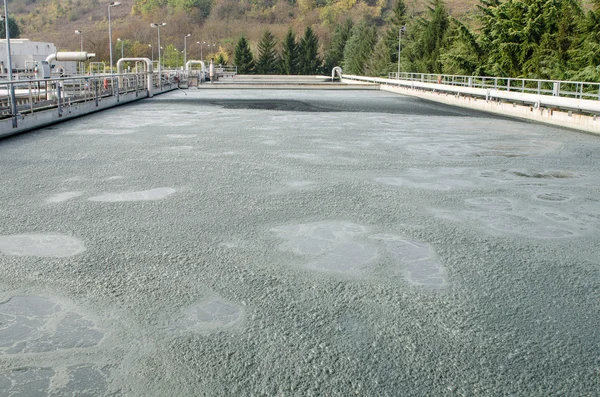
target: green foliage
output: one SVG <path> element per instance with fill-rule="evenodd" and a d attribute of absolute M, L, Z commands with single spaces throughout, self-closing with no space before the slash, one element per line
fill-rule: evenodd
<path fill-rule="evenodd" d="M 344 73 L 361 75 L 364 74 L 366 61 L 371 57 L 376 41 L 376 32 L 374 27 L 363 20 L 352 28 L 352 33 L 345 46 L 344 55 L 342 66 Z"/>
<path fill-rule="evenodd" d="M 18 25 L 14 19 L 10 16 L 8 17 L 9 27 L 9 33 L 11 38 L 19 38 L 20 36 L 20 29 Z M 0 38 L 5 39 L 6 37 L 5 21 L 4 20 L 0 22 Z"/>
<path fill-rule="evenodd" d="M 234 57 L 234 62 L 237 67 L 238 74 L 253 74 L 255 70 L 255 66 L 253 56 L 248 42 L 244 36 L 241 36 L 235 48 Z"/>
<path fill-rule="evenodd" d="M 298 73 L 298 56 L 299 58 L 298 50 L 298 46 L 296 42 L 295 35 L 291 27 L 290 27 L 282 43 L 280 65 L 280 73 L 288 75 L 293 75 Z"/>
<path fill-rule="evenodd" d="M 366 62 L 364 66 L 364 73 L 369 76 L 380 77 L 387 77 L 388 73 L 394 69 L 395 64 L 391 63 L 388 44 L 386 37 L 381 37 L 376 44 L 371 56 Z"/>
<path fill-rule="evenodd" d="M 326 72 L 331 71 L 335 67 L 341 65 L 344 57 L 344 50 L 347 42 L 351 35 L 354 24 L 350 17 L 341 24 L 337 26 L 333 34 L 330 47 L 325 56 L 325 68 Z"/>
<path fill-rule="evenodd" d="M 317 74 L 320 72 L 322 61 L 318 54 L 319 42 L 318 38 L 310 27 L 307 27 L 304 34 L 299 43 L 299 64 L 298 62 L 299 70 L 299 74 L 308 75 Z"/>
<path fill-rule="evenodd" d="M 258 45 L 259 54 L 256 63 L 256 70 L 258 74 L 277 74 L 279 67 L 278 55 L 275 48 L 276 44 L 276 40 L 272 33 L 268 30 L 266 30 L 263 35 Z"/>
<path fill-rule="evenodd" d="M 400 29 L 407 26 L 408 19 L 406 6 L 403 0 L 397 0 L 392 10 L 392 15 L 388 21 L 385 36 L 386 43 L 388 50 L 391 63 L 398 63 L 398 54 L 400 35 Z"/>

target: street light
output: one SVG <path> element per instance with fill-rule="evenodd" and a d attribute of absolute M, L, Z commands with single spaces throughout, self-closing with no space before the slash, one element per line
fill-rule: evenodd
<path fill-rule="evenodd" d="M 80 51 L 83 52 L 83 34 L 81 30 L 75 30 L 74 34 L 80 35 Z"/>
<path fill-rule="evenodd" d="M 192 36 L 190 35 L 192 34 L 186 34 L 188 35 L 184 36 L 184 64 L 187 63 L 187 38 Z"/>
<path fill-rule="evenodd" d="M 111 2 L 108 6 L 108 13 L 109 33 L 109 41 L 110 61 L 110 65 L 111 75 L 113 72 L 113 66 L 112 47 L 112 40 L 111 19 L 111 8 L 114 7 L 121 5 L 121 3 L 119 2 Z"/>
<path fill-rule="evenodd" d="M 80 52 L 83 52 L 83 34 L 81 30 L 75 30 L 74 34 L 80 35 Z M 83 70 L 83 62 L 79 62 L 79 66 L 80 72 L 81 74 Z"/>
<path fill-rule="evenodd" d="M 158 38 L 158 58 L 159 56 L 158 63 L 158 71 L 161 90 L 162 88 L 161 67 L 161 59 L 160 32 L 160 27 L 166 25 L 166 23 L 162 22 L 164 23 L 151 23 L 150 26 L 153 27 L 157 28 Z"/>
<path fill-rule="evenodd" d="M 8 78 L 9 82 L 13 80 L 12 73 L 12 62 L 11 58 L 10 37 L 9 25 L 8 10 L 7 4 L 9 0 L 4 0 L 4 8 L 5 14 L 3 18 L 5 23 L 5 34 L 7 46 L 7 62 Z M 17 127 L 17 121 L 16 119 L 17 111 L 15 93 L 14 88 L 14 84 L 10 84 L 11 111 L 13 118 L 12 120 L 13 128 Z"/>
<path fill-rule="evenodd" d="M 400 79 L 400 60 L 401 42 L 401 36 L 403 31 L 406 31 L 406 25 L 402 25 L 399 30 L 399 37 L 398 56 L 398 79 Z"/>
<path fill-rule="evenodd" d="M 203 61 L 203 44 L 206 44 L 206 42 L 199 42 L 199 41 L 196 43 L 201 45 L 201 59 L 199 60 Z"/>
<path fill-rule="evenodd" d="M 124 40 L 120 39 L 122 38 L 117 38 L 117 41 L 122 43 L 121 47 L 122 51 L 121 50 L 122 55 L 121 53 L 121 58 L 124 58 Z"/>
<path fill-rule="evenodd" d="M 152 58 L 151 56 L 152 63 L 154 60 L 154 53 L 152 44 L 147 45 L 151 48 L 151 52 Z"/>

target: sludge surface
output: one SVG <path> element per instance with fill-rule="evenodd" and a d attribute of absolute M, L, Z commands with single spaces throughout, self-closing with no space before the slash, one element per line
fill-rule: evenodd
<path fill-rule="evenodd" d="M 600 335 L 599 293 L 600 199 L 600 138 L 491 116 L 379 92 L 189 90 L 165 95 L 0 142 L 0 183 L 11 188 L 0 190 L 0 395 L 260 395 L 337 396 L 360 395 L 594 395 L 599 388 L 597 346 Z"/>

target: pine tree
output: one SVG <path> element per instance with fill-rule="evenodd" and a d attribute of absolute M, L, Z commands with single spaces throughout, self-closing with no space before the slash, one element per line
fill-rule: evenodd
<path fill-rule="evenodd" d="M 392 15 L 388 21 L 388 28 L 386 32 L 385 38 L 389 53 L 390 63 L 395 64 L 398 62 L 398 55 L 400 30 L 407 25 L 408 17 L 406 14 L 406 6 L 403 0 L 397 0 L 397 1 L 392 10 Z"/>
<path fill-rule="evenodd" d="M 328 73 L 330 71 L 335 67 L 341 65 L 344 57 L 344 51 L 347 41 L 350 37 L 354 23 L 351 19 L 347 19 L 346 21 L 336 27 L 332 37 L 331 46 L 325 57 L 325 69 Z"/>
<path fill-rule="evenodd" d="M 263 35 L 258 45 L 259 55 L 256 64 L 256 69 L 257 73 L 266 75 L 271 74 L 276 74 L 278 71 L 278 56 L 275 48 L 276 44 L 276 40 L 272 33 L 268 30 L 266 30 Z"/>
<path fill-rule="evenodd" d="M 362 75 L 364 74 L 364 68 L 367 61 L 371 57 L 376 41 L 376 31 L 374 26 L 367 24 L 367 22 L 363 20 L 353 27 L 351 36 L 348 40 L 345 48 L 342 66 L 344 73 Z"/>
<path fill-rule="evenodd" d="M 307 27 L 303 36 L 299 44 L 299 73 L 305 75 L 319 74 L 322 62 L 318 54 L 319 41 L 313 30 L 309 27 Z"/>
<path fill-rule="evenodd" d="M 8 16 L 10 38 L 15 39 L 20 37 L 20 29 L 18 25 L 12 17 Z M 3 18 L 1 22 L 0 20 L 0 39 L 6 39 L 5 24 L 5 22 Z"/>
<path fill-rule="evenodd" d="M 250 48 L 248 42 L 243 35 L 239 40 L 236 46 L 234 54 L 234 61 L 237 68 L 237 74 L 253 74 L 255 69 L 254 59 Z"/>
<path fill-rule="evenodd" d="M 294 33 L 291 27 L 290 27 L 284 39 L 282 44 L 280 66 L 280 70 L 282 74 L 293 75 L 298 73 L 298 46 L 296 42 Z"/>
<path fill-rule="evenodd" d="M 380 38 L 375 46 L 371 56 L 366 62 L 364 66 L 364 74 L 368 76 L 381 77 L 387 77 L 388 73 L 393 69 L 394 64 L 390 63 L 389 49 L 388 47 L 386 37 Z"/>

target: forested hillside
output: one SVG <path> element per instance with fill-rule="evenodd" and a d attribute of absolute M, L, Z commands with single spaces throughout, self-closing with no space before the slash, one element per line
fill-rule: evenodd
<path fill-rule="evenodd" d="M 565 79 L 600 80 L 600 0 L 585 5 L 580 0 L 447 0 L 420 1 L 386 0 L 123 0 L 120 6 L 111 8 L 114 52 L 120 56 L 121 46 L 125 56 L 158 56 L 156 29 L 149 26 L 151 22 L 167 22 L 161 29 L 161 44 L 168 65 L 182 66 L 184 41 L 187 45 L 188 59 L 216 57 L 222 63 L 237 63 L 246 73 L 330 73 L 332 66 L 341 65 L 346 73 L 384 75 L 398 69 L 398 32 L 403 25 L 401 71 Z M 54 42 L 62 49 L 78 50 L 81 36 L 74 34 L 75 29 L 83 32 L 84 50 L 98 54 L 96 60 L 108 60 L 108 1 L 100 0 L 9 0 L 9 9 L 23 37 Z"/>

